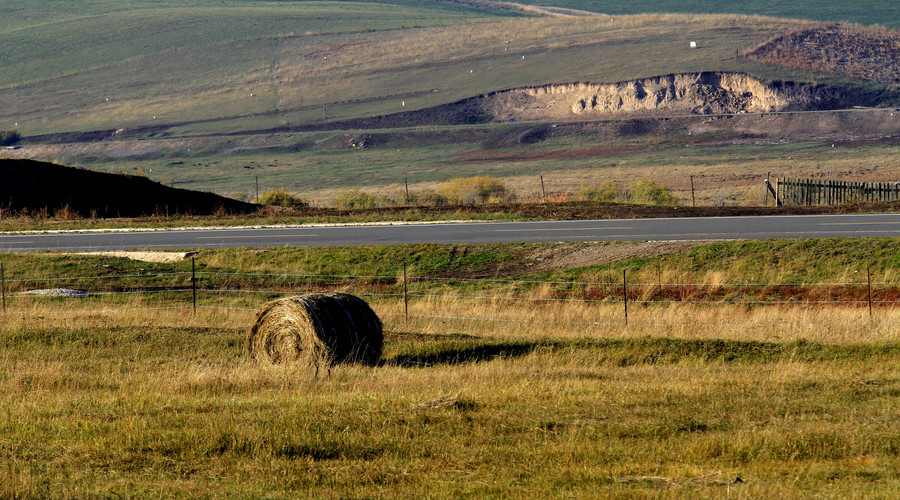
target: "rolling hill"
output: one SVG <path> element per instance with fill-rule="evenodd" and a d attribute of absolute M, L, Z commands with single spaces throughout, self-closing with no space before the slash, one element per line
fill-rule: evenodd
<path fill-rule="evenodd" d="M 591 178 L 591 165 L 621 166 L 631 163 L 624 151 L 649 151 L 646 144 L 621 144 L 621 136 L 599 133 L 617 152 L 611 160 L 593 161 L 581 152 L 591 147 L 596 121 L 749 112 L 813 111 L 898 104 L 898 85 L 859 74 L 747 55 L 749 50 L 818 24 L 753 14 L 894 25 L 900 17 L 889 2 L 835 3 L 716 3 L 544 1 L 545 11 L 507 2 L 402 0 L 369 2 L 160 1 L 149 4 L 141 2 L 23 0 L 0 23 L 0 44 L 18 49 L 1 53 L 0 129 L 17 128 L 24 137 L 21 149 L 0 153 L 9 158 L 39 158 L 106 171 L 152 170 L 169 184 L 228 193 L 244 191 L 258 179 L 265 187 L 281 187 L 313 197 L 326 197 L 324 191 L 360 185 L 383 190 L 406 179 L 424 186 L 461 174 L 488 174 L 528 183 L 539 173 L 560 172 L 570 186 Z M 867 129 L 855 114 L 807 119 L 797 134 L 766 127 L 766 120 L 741 119 L 741 127 L 727 127 L 734 148 L 742 141 L 771 142 L 892 137 L 894 126 L 880 118 Z M 509 158 L 495 148 L 536 148 L 538 143 L 504 139 L 532 133 L 522 129 L 527 123 L 584 122 L 583 130 L 541 135 L 540 147 L 553 150 L 528 165 L 501 161 L 472 163 L 472 157 Z M 673 144 L 694 141 L 698 131 L 718 129 L 690 119 L 681 129 L 651 124 L 611 126 L 636 142 L 667 142 L 639 130 L 667 130 Z M 736 75 L 725 79 L 764 83 L 726 88 L 716 83 L 692 94 L 674 82 L 692 80 L 693 75 Z M 790 103 L 774 105 L 776 93 L 760 101 L 757 89 L 792 89 Z M 784 152 L 784 163 L 750 166 L 756 169 L 790 166 L 791 151 Z M 697 158 L 696 164 L 722 165 L 717 152 L 714 158 Z M 632 179 L 649 174 L 629 168 L 620 179 Z M 657 166 L 671 160 L 666 155 L 641 161 Z M 856 161 L 880 165 L 882 160 L 864 156 Z M 366 151 L 355 145 L 369 135 Z"/>

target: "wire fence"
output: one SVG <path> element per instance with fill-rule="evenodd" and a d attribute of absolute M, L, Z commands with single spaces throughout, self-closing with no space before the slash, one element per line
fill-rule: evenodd
<path fill-rule="evenodd" d="M 629 307 L 703 306 L 739 306 L 749 308 L 787 306 L 868 308 L 869 314 L 900 305 L 900 282 L 873 281 L 867 272 L 863 281 L 803 283 L 721 282 L 688 283 L 648 282 L 630 282 L 627 271 L 622 272 L 621 281 L 609 279 L 601 281 L 476 278 L 407 275 L 405 269 L 402 275 L 343 275 L 197 271 L 192 260 L 190 271 L 74 276 L 9 277 L 0 263 L 0 288 L 4 313 L 42 301 L 81 301 L 94 306 L 90 312 L 112 314 L 123 311 L 176 309 L 254 311 L 264 302 L 278 297 L 313 291 L 342 291 L 364 297 L 385 316 L 423 321 L 466 321 L 500 323 L 532 323 L 610 326 L 629 324 Z M 589 308 L 596 306 L 620 308 L 621 312 L 598 320 L 587 314 L 582 318 L 575 317 L 535 319 L 518 314 L 486 316 L 475 313 L 475 307 L 467 304 L 491 305 L 496 309 L 509 305 L 539 308 L 551 305 Z M 432 304 L 432 309 L 410 310 L 410 304 Z M 435 314 L 434 310 L 442 311 L 441 304 L 459 304 L 457 308 L 443 308 L 446 314 Z"/>

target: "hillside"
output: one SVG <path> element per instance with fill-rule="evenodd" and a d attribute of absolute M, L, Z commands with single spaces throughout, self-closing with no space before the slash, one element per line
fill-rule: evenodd
<path fill-rule="evenodd" d="M 138 3 L 73 2 L 53 13 L 51 2 L 28 0 L 15 11 L 24 16 L 0 20 L 0 40 L 24 49 L 0 55 L 6 69 L 0 89 L 0 130 L 16 127 L 23 137 L 19 150 L 2 150 L 0 157 L 42 159 L 109 172 L 149 170 L 179 186 L 244 196 L 258 183 L 265 188 L 284 188 L 322 205 L 339 190 L 358 187 L 386 192 L 408 182 L 419 190 L 460 175 L 492 175 L 532 194 L 541 175 L 552 180 L 560 193 L 609 179 L 626 183 L 649 177 L 670 183 L 683 199 L 688 193 L 687 175 L 706 178 L 704 200 L 710 203 L 751 203 L 750 179 L 772 171 L 781 175 L 893 181 L 897 130 L 892 108 L 900 103 L 897 87 L 868 73 L 839 74 L 824 67 L 790 66 L 774 60 L 746 56 L 748 50 L 819 25 L 796 20 L 736 15 L 584 15 L 555 7 L 597 11 L 602 4 L 560 3 L 542 11 L 507 2 L 399 0 L 379 3 L 206 1 Z M 664 1 L 629 4 L 631 10 L 666 11 Z M 843 143 L 857 145 L 852 154 L 836 155 Z M 810 116 L 763 116 L 772 113 L 811 112 Z M 890 31 L 856 26 L 857 31 L 876 34 Z M 854 46 L 850 55 L 857 61 L 865 53 Z M 701 12 L 734 5 L 721 1 Z M 881 108 L 856 113 L 856 106 Z"/>
<path fill-rule="evenodd" d="M 146 130 L 143 137 L 219 134 L 323 124 L 440 106 L 488 93 L 511 89 L 577 82 L 608 84 L 670 74 L 709 72 L 741 72 L 772 81 L 786 80 L 829 83 L 817 75 L 737 58 L 738 53 L 799 25 L 793 21 L 735 16 L 681 16 L 649 15 L 609 18 L 602 16 L 574 17 L 498 17 L 478 11 L 448 13 L 404 6 L 376 12 L 376 4 L 327 4 L 301 3 L 286 11 L 277 8 L 204 10 L 141 10 L 50 24 L 35 29 L 0 32 L 3 45 L 28 47 L 0 56 L 5 71 L 0 86 L 0 123 L 16 124 L 24 137 L 67 131 Z M 688 49 L 689 41 L 700 41 L 697 50 Z"/>
<path fill-rule="evenodd" d="M 248 212 L 255 209 L 254 205 L 226 198 L 213 194 L 168 187 L 143 177 L 111 174 L 77 169 L 49 163 L 29 160 L 0 160 L 0 178 L 4 179 L 0 187 L 0 213 L 7 211 L 11 213 L 25 212 L 53 214 L 68 213 L 85 217 L 129 217 L 147 215 L 238 213 Z"/>

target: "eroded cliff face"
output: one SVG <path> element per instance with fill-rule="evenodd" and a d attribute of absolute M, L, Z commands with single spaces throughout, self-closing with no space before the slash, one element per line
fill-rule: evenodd
<path fill-rule="evenodd" d="M 832 109 L 854 105 L 848 97 L 833 89 L 825 89 L 787 82 L 767 82 L 743 73 L 704 72 L 661 76 L 631 81 L 608 84 L 563 84 L 510 90 L 482 97 L 483 110 L 497 120 L 512 120 L 566 119 L 611 116 L 658 116 L 688 114 L 733 114 L 755 112 Z"/>

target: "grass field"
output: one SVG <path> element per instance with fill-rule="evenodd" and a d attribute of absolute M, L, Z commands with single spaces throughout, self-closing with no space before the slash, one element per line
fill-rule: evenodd
<path fill-rule="evenodd" d="M 892 306 L 879 306 L 871 318 L 864 307 L 829 305 L 755 306 L 716 304 L 635 307 L 628 327 L 621 323 L 621 303 L 540 305 L 515 302 L 413 299 L 412 314 L 506 318 L 524 323 L 451 320 L 414 316 L 404 323 L 401 300 L 373 297 L 373 306 L 387 324 L 384 364 L 373 368 L 340 366 L 318 379 L 302 368 L 256 366 L 244 358 L 244 332 L 253 320 L 253 311 L 209 309 L 143 310 L 154 302 L 132 295 L 67 301 L 15 298 L 0 319 L 0 458 L 0 497 L 177 496 L 358 497 L 630 497 L 795 497 L 890 498 L 898 493 L 897 394 L 897 314 Z M 734 279 L 829 281 L 854 280 L 853 271 L 869 266 L 879 282 L 897 282 L 897 242 L 894 238 L 715 243 L 658 257 L 630 259 L 610 265 L 614 274 L 626 269 L 638 281 L 726 282 Z M 607 266 L 565 269 L 538 275 L 517 271 L 547 245 L 469 246 L 466 251 L 445 245 L 389 247 L 209 251 L 197 257 L 202 272 L 397 274 L 399 261 L 410 263 L 418 274 L 465 277 L 487 273 L 560 282 L 603 279 Z M 184 270 L 185 264 L 152 264 L 121 259 L 45 254 L 2 254 L 8 278 L 156 273 Z M 432 289 L 458 294 L 510 293 L 509 284 L 459 282 Z M 206 295 L 203 304 L 250 308 L 264 297 Z M 517 294 L 577 296 L 577 290 L 553 284 L 516 290 Z M 231 277 L 224 286 L 274 286 L 281 278 Z M 120 283 L 130 290 L 144 285 L 133 276 Z"/>
<path fill-rule="evenodd" d="M 178 136 L 243 131 L 378 115 L 444 104 L 490 91 L 540 84 L 581 81 L 612 82 L 670 73 L 709 70 L 751 71 L 762 77 L 803 81 L 827 80 L 827 76 L 780 69 L 734 58 L 736 54 L 765 40 L 795 23 L 770 19 L 735 16 L 650 15 L 621 17 L 612 22 L 605 18 L 499 18 L 486 15 L 485 11 L 371 4 L 305 2 L 300 4 L 261 4 L 254 7 L 147 9 L 76 18 L 44 25 L 37 29 L 0 30 L 0 43 L 24 48 L 0 55 L 0 62 L 10 69 L 0 81 L 0 94 L 9 105 L 0 112 L 0 123 L 17 124 L 23 134 L 159 126 Z M 682 50 L 689 40 L 702 40 L 704 51 Z"/>

